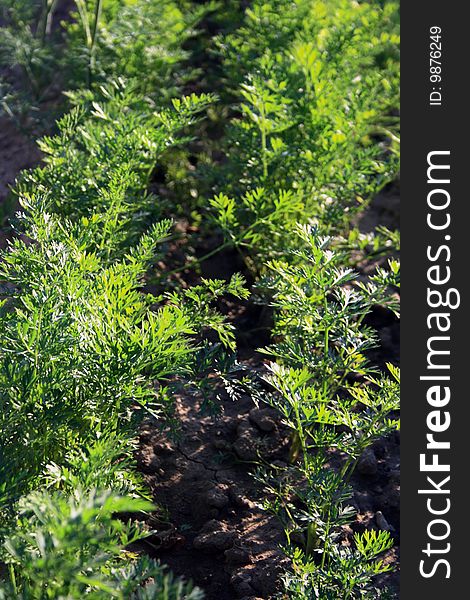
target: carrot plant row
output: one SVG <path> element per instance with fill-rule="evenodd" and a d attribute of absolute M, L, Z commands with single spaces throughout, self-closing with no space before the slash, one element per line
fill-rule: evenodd
<path fill-rule="evenodd" d="M 255 378 L 250 387 L 254 398 L 277 409 L 292 438 L 288 467 L 259 470 L 257 476 L 266 491 L 265 507 L 279 517 L 284 526 L 292 571 L 284 576 L 284 597 L 297 600 L 386 597 L 387 591 L 376 586 L 376 576 L 392 569 L 383 560 L 383 553 L 394 545 L 389 531 L 368 530 L 344 545 L 341 528 L 355 519 L 355 512 L 348 504 L 352 494 L 350 481 L 361 454 L 378 438 L 398 428 L 399 370 L 389 363 L 387 373 L 380 373 L 367 356 L 379 343 L 376 332 L 365 323 L 374 306 L 381 305 L 398 314 L 399 263 L 394 259 L 366 279 L 350 268 L 358 251 L 383 247 L 390 251 L 397 233 L 379 229 L 376 236 L 363 236 L 355 226 L 357 215 L 364 210 L 375 193 L 398 175 L 398 7 L 392 2 L 357 3 L 350 0 L 256 0 L 248 7 L 242 28 L 218 41 L 234 97 L 238 99 L 235 115 L 227 128 L 225 146 L 226 160 L 214 178 L 215 195 L 210 204 L 225 241 L 237 248 L 257 281 L 256 292 L 274 311 L 273 344 L 260 350 L 271 359 L 263 386 Z M 341 467 L 331 468 L 332 456 L 341 457 Z"/>
<path fill-rule="evenodd" d="M 0 76 L 0 114 L 4 112 L 12 116 L 24 126 L 32 121 L 49 123 L 48 115 L 57 103 L 60 90 L 95 89 L 100 85 L 118 77 L 134 80 L 142 93 L 148 94 L 158 103 L 163 104 L 179 94 L 185 82 L 197 75 L 197 70 L 189 68 L 187 61 L 188 53 L 182 48 L 195 34 L 198 23 L 210 7 L 198 7 L 186 1 L 164 0 L 157 2 L 150 0 L 77 0 L 70 5 L 61 0 L 1 0 L 0 7 L 2 34 L 0 41 L 0 60 L 4 68 Z"/>
<path fill-rule="evenodd" d="M 203 97 L 185 97 L 171 109 L 155 112 L 136 96 L 115 88 L 106 90 L 87 107 L 87 100 L 81 101 L 58 123 L 59 134 L 41 141 L 45 165 L 24 176 L 17 189 L 22 209 L 16 220 L 17 235 L 2 254 L 1 367 L 1 497 L 3 545 L 2 559 L 8 566 L 8 580 L 3 585 L 7 597 L 77 597 L 109 593 L 116 597 L 165 597 L 164 586 L 158 593 L 139 589 L 143 581 L 160 574 L 160 567 L 144 558 L 123 567 L 120 549 L 144 535 L 136 526 L 115 521 L 114 513 L 147 509 L 152 505 L 138 498 L 145 494 L 137 475 L 129 470 L 137 424 L 147 414 L 163 417 L 171 412 L 172 395 L 164 384 L 167 379 L 191 375 L 200 345 L 195 341 L 213 328 L 226 346 L 233 346 L 233 331 L 210 305 L 220 294 L 246 295 L 240 276 L 228 282 L 205 280 L 202 284 L 180 292 L 169 290 L 157 296 L 142 291 L 146 270 L 163 251 L 172 226 L 170 220 L 150 221 L 148 207 L 157 200 L 146 193 L 148 172 L 181 128 L 188 125 L 208 101 Z"/>
<path fill-rule="evenodd" d="M 212 328 L 227 347 L 234 347 L 233 330 L 211 305 L 223 293 L 246 296 L 241 276 L 227 282 L 207 280 L 187 290 L 163 289 L 158 296 L 143 292 L 146 271 L 165 250 L 173 222 L 162 217 L 158 199 L 148 190 L 153 169 L 169 149 L 185 140 L 180 131 L 189 128 L 212 99 L 208 96 L 184 96 L 164 106 L 153 81 L 145 80 L 155 94 L 149 94 L 126 60 L 126 69 L 119 67 L 119 51 L 107 26 L 120 30 L 132 26 L 131 15 L 143 12 L 142 20 L 157 41 L 158 24 L 149 29 L 162 4 L 144 1 L 123 6 L 118 2 L 103 3 L 93 57 L 93 83 L 69 94 L 70 109 L 57 123 L 57 134 L 40 139 L 43 165 L 22 175 L 15 189 L 21 208 L 14 221 L 15 230 L 7 249 L 1 252 L 0 367 L 0 521 L 2 574 L 0 592 L 2 598 L 199 598 L 202 592 L 167 573 L 156 561 L 130 551 L 133 544 L 152 532 L 118 515 L 152 510 L 149 494 L 135 469 L 133 456 L 139 420 L 150 415 L 162 422 L 171 414 L 173 398 L 167 382 L 191 378 L 205 332 Z M 115 33 L 128 55 L 138 61 L 140 51 L 147 59 L 161 62 L 156 49 L 134 32 L 127 39 Z M 93 3 L 76 3 L 81 17 L 70 26 L 71 35 L 84 34 Z M 165 3 L 165 20 L 180 14 L 175 4 Z M 166 49 L 169 58 L 175 41 L 172 37 Z M 101 73 L 108 83 L 97 84 Z M 23 9 L 28 3 L 14 3 Z M 165 38 L 158 41 L 165 50 Z"/>
<path fill-rule="evenodd" d="M 349 235 L 356 215 L 364 210 L 370 200 L 385 184 L 394 179 L 398 170 L 397 132 L 398 80 L 399 76 L 397 6 L 392 3 L 368 2 L 360 3 L 349 0 L 316 1 L 312 0 L 252 2 L 241 29 L 217 41 L 225 63 L 228 85 L 238 85 L 232 92 L 237 102 L 235 116 L 228 125 L 224 148 L 227 161 L 215 172 L 214 187 L 217 193 L 211 202 L 220 226 L 228 239 L 245 254 L 252 269 L 263 271 L 266 260 L 282 255 L 298 241 L 292 232 L 297 222 L 314 223 L 326 234 Z"/>
<path fill-rule="evenodd" d="M 43 106 L 56 87 L 68 89 L 68 110 L 56 124 L 56 133 L 39 141 L 44 163 L 20 177 L 15 190 L 21 205 L 9 247 L 1 253 L 0 366 L 0 598 L 201 598 L 203 593 L 166 572 L 157 562 L 132 552 L 132 544 L 150 533 L 124 515 L 153 509 L 148 493 L 133 464 L 138 424 L 148 414 L 163 424 L 172 417 L 173 384 L 196 378 L 201 349 L 210 357 L 215 344 L 235 351 L 235 330 L 215 308 L 215 300 L 226 294 L 245 299 L 249 296 L 242 274 L 225 281 L 202 279 L 198 285 L 178 287 L 155 267 L 168 249 L 173 230 L 170 215 L 198 206 L 204 231 L 223 238 L 219 252 L 231 246 L 241 252 L 258 301 L 271 307 L 274 317 L 272 343 L 261 351 L 270 359 L 263 382 L 254 376 L 239 383 L 256 399 L 275 408 L 292 435 L 288 466 L 261 470 L 256 475 L 266 491 L 266 508 L 281 518 L 286 534 L 285 550 L 292 562 L 279 597 L 297 600 L 387 597 L 374 578 L 390 569 L 381 556 L 393 543 L 388 531 L 367 531 L 343 545 L 341 528 L 352 521 L 350 481 L 359 457 L 376 439 L 398 428 L 399 371 L 393 364 L 382 374 L 368 356 L 380 343 L 366 319 L 376 304 L 398 313 L 399 262 L 392 260 L 368 277 L 352 270 L 358 250 L 392 249 L 399 236 L 384 229 L 366 236 L 358 231 L 355 220 L 379 190 L 398 175 L 398 9 L 394 2 L 341 0 L 253 0 L 239 29 L 217 37 L 216 46 L 224 81 L 218 92 L 230 117 L 221 144 L 223 160 L 204 159 L 197 201 L 179 198 L 177 208 L 151 192 L 156 165 L 169 164 L 202 114 L 218 102 L 213 94 L 183 95 L 184 84 L 198 76 L 184 48 L 198 21 L 212 6 L 196 9 L 187 2 L 144 0 L 77 0 L 71 18 L 57 24 L 59 3 L 2 0 L 3 19 L 8 25 L 0 50 L 25 80 L 16 90 L 7 72 L 2 106 L 11 115 L 26 114 L 36 102 Z M 179 195 L 187 180 L 179 165 L 170 172 Z M 158 294 L 143 291 L 147 274 L 160 281 Z M 340 468 L 330 467 L 332 454 L 339 457 Z M 200 143 L 210 151 L 215 142 L 204 138 Z"/>

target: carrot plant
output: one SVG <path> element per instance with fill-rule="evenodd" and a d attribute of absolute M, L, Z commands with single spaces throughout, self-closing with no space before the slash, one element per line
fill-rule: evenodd
<path fill-rule="evenodd" d="M 155 561 L 147 557 L 139 557 L 122 549 L 146 536 L 136 525 L 117 520 L 119 513 L 152 509 L 152 504 L 146 501 L 119 496 L 108 491 L 82 490 L 78 488 L 68 497 L 58 492 L 34 492 L 23 498 L 16 507 L 17 513 L 15 529 L 7 534 L 0 558 L 8 564 L 8 575 L 0 584 L 0 598 L 5 600 L 13 598 L 35 599 L 50 598 L 113 598 L 143 600 L 200 600 L 203 594 L 191 585 L 176 579 Z"/>
<path fill-rule="evenodd" d="M 300 249 L 292 251 L 288 259 L 272 261 L 267 264 L 269 272 L 259 283 L 259 288 L 265 290 L 275 311 L 274 335 L 280 339 L 265 351 L 276 360 L 281 358 L 293 367 L 307 366 L 322 383 L 325 394 L 334 394 L 344 386 L 349 386 L 352 375 L 363 376 L 369 374 L 370 364 L 367 358 L 367 351 L 377 346 L 378 341 L 373 329 L 363 322 L 375 305 L 386 306 L 397 314 L 399 306 L 397 297 L 390 292 L 390 288 L 399 286 L 399 263 L 390 260 L 390 270 L 378 268 L 373 276 L 364 281 L 350 268 L 342 266 L 348 262 L 346 254 L 332 249 L 333 239 L 320 234 L 318 229 L 300 225 L 293 233 Z"/>
<path fill-rule="evenodd" d="M 0 110 L 26 124 L 37 115 L 47 121 L 47 111 L 40 110 L 43 105 L 53 103 L 60 107 L 58 96 L 62 90 L 92 89 L 119 77 L 133 82 L 134 87 L 139 87 L 140 93 L 150 95 L 161 105 L 168 104 L 172 98 L 180 94 L 186 81 L 198 73 L 187 65 L 187 53 L 182 47 L 196 32 L 197 25 L 210 6 L 195 8 L 188 2 L 141 0 L 75 0 L 66 19 L 59 19 L 58 0 L 0 0 L 2 23 L 0 39 L 0 60 L 7 68 L 0 80 Z"/>
<path fill-rule="evenodd" d="M 342 233 L 348 230 L 354 217 L 383 185 L 395 177 L 398 166 L 397 145 L 398 69 L 398 41 L 397 7 L 392 3 L 358 3 L 351 0 L 309 0 L 265 2 L 258 0 L 247 10 L 244 24 L 239 30 L 220 40 L 220 48 L 230 84 L 239 84 L 233 91 L 238 97 L 237 113 L 227 129 L 225 151 L 226 161 L 215 169 L 215 187 L 220 191 L 212 201 L 216 218 L 227 240 L 249 255 L 256 268 L 262 269 L 267 259 L 282 255 L 289 242 L 295 223 L 315 220 L 326 233 Z"/>
<path fill-rule="evenodd" d="M 266 508 L 278 515 L 284 525 L 287 538 L 286 552 L 292 561 L 292 573 L 284 578 L 288 598 L 378 598 L 380 592 L 373 587 L 374 577 L 391 569 L 380 555 L 394 544 L 388 531 L 368 531 L 354 536 L 354 544 L 346 546 L 341 543 L 341 527 L 354 520 L 354 512 L 347 503 L 352 493 L 349 483 L 360 456 L 375 440 L 390 433 L 399 425 L 392 415 L 399 409 L 399 372 L 390 364 L 388 375 L 377 373 L 367 357 L 367 352 L 378 345 L 376 337 L 364 321 L 374 305 L 380 304 L 396 312 L 398 303 L 389 288 L 398 285 L 398 264 L 390 261 L 390 270 L 379 269 L 366 283 L 350 270 L 341 266 L 346 262 L 344 257 L 328 248 L 330 241 L 309 228 L 302 227 L 297 230 L 299 250 L 293 252 L 290 261 L 274 261 L 268 264 L 268 273 L 260 285 L 270 295 L 275 314 L 275 343 L 263 351 L 274 359 L 264 380 L 271 388 L 271 393 L 256 392 L 255 396 L 277 409 L 291 432 L 290 465 L 279 472 L 257 474 L 267 492 Z M 332 451 L 341 458 L 341 467 L 331 467 Z"/>
<path fill-rule="evenodd" d="M 74 108 L 57 123 L 58 135 L 40 139 L 39 145 L 44 157 L 43 166 L 23 174 L 17 187 L 17 193 L 26 201 L 34 204 L 39 199 L 47 197 L 49 210 L 74 221 L 85 219 L 88 230 L 93 229 L 93 242 L 98 244 L 99 251 L 111 255 L 114 251 L 128 247 L 155 219 L 169 213 L 168 207 L 163 206 L 163 200 L 150 193 L 148 189 L 154 169 L 162 162 L 169 148 L 185 142 L 186 138 L 180 134 L 181 130 L 192 125 L 211 100 L 207 95 L 186 97 L 174 100 L 171 109 L 159 109 L 132 86 L 120 80 L 99 88 L 96 93 L 86 92 L 70 94 Z"/>
<path fill-rule="evenodd" d="M 15 240 L 9 252 L 4 254 L 1 272 L 3 283 L 10 287 L 1 315 L 4 336 L 2 344 L 2 469 L 13 473 L 23 463 L 22 473 L 38 474 L 50 460 L 58 460 L 69 447 L 85 439 L 91 425 L 96 430 L 105 426 L 123 426 L 138 415 L 137 407 L 151 409 L 167 400 L 154 387 L 155 380 L 161 382 L 170 375 L 182 374 L 190 369 L 192 353 L 196 348 L 190 337 L 203 327 L 214 325 L 229 344 L 232 339 L 220 319 L 204 306 L 207 301 L 203 287 L 193 290 L 189 303 L 173 292 L 169 303 L 141 294 L 142 277 L 159 241 L 168 233 L 169 223 L 162 222 L 153 228 L 120 260 L 110 262 L 99 257 L 89 245 L 88 231 L 68 231 L 68 225 L 49 214 L 41 207 L 29 219 L 29 233 L 34 235 L 34 245 Z M 236 291 L 236 285 L 223 287 L 220 282 L 217 291 Z M 192 309 L 196 302 L 202 305 L 198 312 Z"/>
<path fill-rule="evenodd" d="M 189 2 L 141 0 L 77 0 L 72 20 L 64 24 L 66 41 L 70 52 L 64 59 L 64 65 L 69 74 L 68 88 L 76 87 L 78 82 L 84 82 L 88 87 L 105 82 L 117 73 L 122 77 L 138 81 L 141 91 L 159 99 L 161 103 L 166 102 L 179 93 L 186 80 L 198 74 L 187 65 L 188 54 L 182 47 L 196 32 L 197 23 L 212 5 L 197 8 Z"/>

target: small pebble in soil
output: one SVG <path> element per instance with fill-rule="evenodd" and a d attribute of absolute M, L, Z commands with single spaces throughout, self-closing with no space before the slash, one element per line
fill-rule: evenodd
<path fill-rule="evenodd" d="M 196 538 L 194 539 L 193 544 L 194 548 L 209 553 L 217 553 L 228 549 L 232 547 L 236 539 L 237 535 L 235 531 L 229 529 L 221 522 L 214 519 L 205 524 Z"/>
<path fill-rule="evenodd" d="M 231 449 L 231 445 L 229 441 L 221 438 L 222 439 L 216 439 L 213 441 L 213 445 L 217 450 L 226 451 L 230 451 Z"/>
<path fill-rule="evenodd" d="M 152 447 L 148 446 L 143 446 L 140 451 L 137 458 L 139 465 L 143 472 L 148 473 L 153 473 L 157 471 L 161 466 L 159 458 L 155 455 Z"/>
<path fill-rule="evenodd" d="M 258 456 L 256 443 L 251 438 L 247 436 L 248 437 L 239 437 L 237 441 L 234 443 L 233 448 L 235 452 L 240 459 L 244 461 L 252 461 L 256 460 Z"/>
<path fill-rule="evenodd" d="M 388 523 L 383 514 L 381 511 L 377 511 L 375 515 L 375 519 L 376 523 L 379 528 L 380 529 L 386 531 L 392 531 L 394 528 Z"/>
<path fill-rule="evenodd" d="M 262 432 L 270 432 L 276 429 L 276 423 L 273 417 L 273 412 L 268 408 L 255 408 L 250 411 L 249 416 L 250 421 L 259 428 Z"/>
<path fill-rule="evenodd" d="M 371 448 L 367 448 L 362 454 L 358 462 L 357 470 L 363 475 L 373 476 L 373 475 L 377 474 L 378 468 L 378 464 L 376 456 Z"/>
<path fill-rule="evenodd" d="M 229 492 L 232 502 L 241 508 L 249 510 L 254 510 L 257 505 L 248 498 L 238 491 L 232 488 Z"/>
<path fill-rule="evenodd" d="M 230 580 L 230 584 L 239 598 L 247 597 L 252 597 L 256 594 L 251 584 L 251 576 L 243 571 L 234 573 Z"/>
<path fill-rule="evenodd" d="M 160 441 L 155 443 L 153 447 L 155 454 L 160 455 L 169 455 L 173 453 L 173 450 L 169 442 L 165 440 L 166 441 Z"/>
<path fill-rule="evenodd" d="M 229 504 L 229 499 L 223 490 L 218 488 L 213 488 L 207 492 L 207 503 L 208 505 L 218 509 L 222 509 Z"/>
<path fill-rule="evenodd" d="M 224 552 L 226 562 L 231 565 L 244 565 L 248 564 L 252 562 L 252 557 L 250 552 L 248 549 L 241 547 L 236 547 L 234 546 Z"/>

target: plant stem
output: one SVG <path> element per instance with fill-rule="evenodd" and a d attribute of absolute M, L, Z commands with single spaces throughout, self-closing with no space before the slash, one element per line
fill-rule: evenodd
<path fill-rule="evenodd" d="M 52 0 L 50 8 L 47 15 L 46 26 L 46 35 L 50 35 L 52 27 L 52 18 L 56 7 L 58 2 L 58 0 Z"/>
<path fill-rule="evenodd" d="M 196 260 L 190 265 L 185 264 L 171 271 L 165 273 L 166 277 L 171 275 L 182 271 L 191 266 L 197 265 L 226 248 L 232 246 L 234 246 L 240 253 L 246 264 L 246 257 L 241 253 L 240 248 L 241 243 L 248 233 L 264 222 L 264 219 L 260 218 L 262 219 L 258 219 L 251 225 L 237 238 L 232 239 L 228 240 L 221 245 Z M 248 264 L 246 265 L 250 268 Z"/>
<path fill-rule="evenodd" d="M 312 556 L 318 540 L 318 537 L 316 529 L 316 525 L 314 522 L 310 522 L 307 528 L 306 554 L 308 556 Z"/>
<path fill-rule="evenodd" d="M 39 19 L 38 26 L 36 32 L 36 37 L 39 37 L 42 46 L 44 46 L 47 35 L 49 34 L 52 26 L 52 17 L 55 10 L 57 4 L 57 0 L 43 0 L 42 5 L 41 13 Z"/>
<path fill-rule="evenodd" d="M 331 525 L 330 520 L 330 511 L 328 511 L 328 517 L 325 529 L 325 538 L 322 556 L 321 565 L 322 570 L 325 566 L 327 552 L 328 546 L 328 538 Z"/>
<path fill-rule="evenodd" d="M 221 251 L 225 248 L 233 244 L 232 240 L 229 240 L 201 257 L 200 257 L 191 264 L 185 264 L 172 270 L 168 272 L 164 272 L 166 277 L 175 274 L 184 270 L 187 268 L 192 267 L 201 263 L 207 259 Z"/>
<path fill-rule="evenodd" d="M 17 585 L 15 572 L 14 567 L 11 563 L 9 565 L 10 579 L 12 583 L 13 588 L 16 595 L 18 593 L 18 589 Z"/>
<path fill-rule="evenodd" d="M 41 12 L 36 33 L 36 37 L 39 37 L 41 41 L 41 45 L 44 45 L 45 41 L 47 25 L 48 16 L 49 8 L 49 0 L 43 0 L 42 5 Z"/>
<path fill-rule="evenodd" d="M 263 110 L 262 112 L 262 118 L 261 135 L 262 155 L 263 175 L 263 179 L 266 180 L 268 175 L 267 154 L 267 139 L 266 130 L 264 124 L 265 115 Z"/>
<path fill-rule="evenodd" d="M 83 0 L 76 0 L 76 4 L 80 17 L 85 35 L 85 40 L 87 48 L 89 49 L 91 45 L 91 35 L 88 18 L 88 14 L 87 10 L 86 5 Z"/>
<path fill-rule="evenodd" d="M 102 7 L 103 0 L 96 0 L 95 7 L 93 24 L 91 32 L 90 46 L 89 51 L 88 80 L 88 87 L 90 87 L 92 82 L 92 78 L 95 65 L 95 53 L 99 20 L 101 15 Z"/>
<path fill-rule="evenodd" d="M 325 327 L 324 340 L 324 359 L 327 363 L 329 354 L 329 327 Z M 328 301 L 326 292 L 325 290 L 323 299 L 324 305 L 324 317 L 326 320 L 328 309 Z M 323 392 L 325 396 L 327 394 L 328 384 L 326 377 L 323 380 Z"/>

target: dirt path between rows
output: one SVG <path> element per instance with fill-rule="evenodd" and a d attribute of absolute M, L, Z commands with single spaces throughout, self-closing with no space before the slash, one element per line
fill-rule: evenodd
<path fill-rule="evenodd" d="M 286 452 L 287 440 L 286 433 L 272 417 L 266 420 L 266 409 L 258 411 L 247 397 L 236 402 L 226 398 L 221 405 L 222 413 L 219 417 L 201 416 L 199 402 L 189 394 L 177 401 L 177 414 L 181 424 L 180 438 L 174 442 L 149 428 L 145 429 L 141 435 L 141 446 L 138 457 L 141 468 L 158 504 L 163 505 L 168 512 L 169 527 L 152 540 L 148 551 L 158 557 L 175 572 L 190 578 L 203 588 L 209 599 L 227 600 L 252 597 L 272 598 L 278 588 L 279 576 L 288 566 L 280 547 L 283 541 L 283 532 L 278 520 L 261 509 L 262 492 L 250 474 L 257 466 L 251 461 L 266 460 L 282 460 Z"/>

